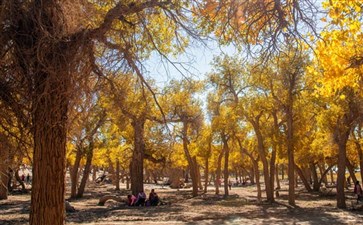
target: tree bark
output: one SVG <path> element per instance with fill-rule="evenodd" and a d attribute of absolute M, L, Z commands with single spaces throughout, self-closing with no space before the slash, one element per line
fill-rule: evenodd
<path fill-rule="evenodd" d="M 217 162 L 216 176 L 215 183 L 215 194 L 218 195 L 219 195 L 219 190 L 221 178 L 221 168 L 222 160 L 224 152 L 223 150 L 223 148 L 219 154 Z"/>
<path fill-rule="evenodd" d="M 76 151 L 76 156 L 74 164 L 72 167 L 71 172 L 71 198 L 76 198 L 77 195 L 78 179 L 79 178 L 78 173 L 80 165 L 80 163 L 82 156 L 83 149 L 81 146 L 77 146 Z"/>
<path fill-rule="evenodd" d="M 228 139 L 225 134 L 221 134 L 222 138 L 224 151 L 224 186 L 224 195 L 226 198 L 229 194 L 229 172 L 228 168 L 229 164 L 229 152 Z"/>
<path fill-rule="evenodd" d="M 279 172 L 278 168 L 279 170 L 279 166 L 277 163 L 276 167 L 276 171 L 275 175 L 276 179 L 276 189 L 281 189 L 279 176 Z"/>
<path fill-rule="evenodd" d="M 261 202 L 262 196 L 261 189 L 260 178 L 260 174 L 258 166 L 258 162 L 257 160 L 253 160 L 253 163 L 255 175 L 256 180 L 257 194 L 257 198 L 258 202 Z"/>
<path fill-rule="evenodd" d="M 116 174 L 115 179 L 116 181 L 115 180 L 116 184 L 116 190 L 120 190 L 120 162 L 118 158 L 116 161 Z"/>
<path fill-rule="evenodd" d="M 9 162 L 8 158 L 9 152 L 1 142 L 0 143 L 0 166 L 0 200 L 3 200 L 8 198 L 8 181 L 9 183 L 8 170 Z"/>
<path fill-rule="evenodd" d="M 204 186 L 204 193 L 207 193 L 207 189 L 209 180 L 209 159 L 207 156 L 205 159 L 205 166 L 204 177 L 205 181 Z"/>
<path fill-rule="evenodd" d="M 353 165 L 351 164 L 348 158 L 346 158 L 346 168 L 347 166 L 351 179 L 352 177 L 353 184 L 355 184 L 358 180 L 356 177 Z"/>
<path fill-rule="evenodd" d="M 304 174 L 301 168 L 299 167 L 295 164 L 295 166 L 297 173 L 300 177 L 304 185 L 306 190 L 309 192 L 313 191 L 312 190 L 311 187 Z M 292 178 L 295 179 L 295 178 L 296 177 Z"/>
<path fill-rule="evenodd" d="M 314 163 L 310 163 L 309 166 L 312 174 L 313 182 L 313 191 L 319 191 L 320 189 L 320 185 L 317 172 L 316 169 L 316 167 Z"/>
<path fill-rule="evenodd" d="M 30 225 L 60 225 L 64 224 L 65 212 L 65 178 L 66 136 L 67 132 L 66 128 L 69 99 L 68 93 L 70 82 L 66 74 L 49 74 L 41 72 L 35 76 L 35 94 L 33 115 L 33 135 L 34 141 L 33 164 L 33 177 L 31 197 L 31 204 Z"/>
<path fill-rule="evenodd" d="M 132 123 L 132 125 L 134 129 L 134 149 L 132 157 L 132 160 L 130 164 L 131 189 L 133 195 L 137 195 L 139 192 L 144 191 L 143 181 L 144 157 L 145 148 L 144 133 L 144 129 L 145 119 L 141 118 L 142 119 L 134 119 Z"/>
<path fill-rule="evenodd" d="M 91 169 L 93 157 L 93 153 L 94 145 L 93 141 L 90 141 L 90 145 L 89 143 L 87 154 L 85 167 L 83 173 L 83 174 L 80 185 L 78 189 L 77 196 L 75 197 L 79 198 L 82 198 L 84 193 L 87 182 L 89 180 L 89 176 L 91 172 Z"/>

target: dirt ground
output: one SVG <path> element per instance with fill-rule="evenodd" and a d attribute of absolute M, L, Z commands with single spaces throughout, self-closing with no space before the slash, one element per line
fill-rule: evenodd
<path fill-rule="evenodd" d="M 111 200 L 103 206 L 97 206 L 100 196 L 108 194 L 114 194 L 125 197 L 130 192 L 124 189 L 116 192 L 112 185 L 91 185 L 84 198 L 70 201 L 77 211 L 66 215 L 66 222 L 71 225 L 82 224 L 93 225 L 144 224 L 318 224 L 335 224 L 363 224 L 363 211 L 349 209 L 345 210 L 336 209 L 335 196 L 322 196 L 318 193 L 307 193 L 301 189 L 297 188 L 297 207 L 290 207 L 287 203 L 287 190 L 286 186 L 279 192 L 280 196 L 274 204 L 260 203 L 256 201 L 255 186 L 239 187 L 233 187 L 228 198 L 214 195 L 213 186 L 208 193 L 191 199 L 191 189 L 185 189 L 176 190 L 158 185 L 145 184 L 145 191 L 147 195 L 153 187 L 166 205 L 151 207 L 129 207 Z M 28 224 L 30 201 L 30 194 L 11 195 L 8 200 L 0 200 L 0 225 L 13 225 Z M 349 208 L 353 199 L 348 199 L 347 204 Z M 351 190 L 347 195 L 352 198 Z"/>

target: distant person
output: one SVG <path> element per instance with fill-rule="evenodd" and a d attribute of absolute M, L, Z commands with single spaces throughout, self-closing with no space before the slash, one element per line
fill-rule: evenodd
<path fill-rule="evenodd" d="M 22 174 L 21 179 L 24 183 L 25 180 L 25 176 L 26 175 Z"/>
<path fill-rule="evenodd" d="M 134 195 L 128 195 L 127 198 L 127 205 L 130 206 L 134 206 L 137 199 Z"/>
<path fill-rule="evenodd" d="M 30 174 L 28 173 L 26 177 L 26 181 L 29 185 L 30 183 Z"/>
<path fill-rule="evenodd" d="M 228 182 L 229 190 L 231 190 L 232 184 L 232 183 L 229 179 Z"/>
<path fill-rule="evenodd" d="M 149 195 L 149 199 L 151 207 L 152 206 L 157 206 L 159 202 L 159 198 L 157 194 L 154 189 L 152 189 Z"/>
<path fill-rule="evenodd" d="M 357 196 L 357 204 L 358 202 L 358 201 L 362 201 L 362 199 L 363 191 L 361 185 L 360 186 L 359 181 L 356 181 L 354 188 L 354 192 Z"/>
<path fill-rule="evenodd" d="M 142 205 L 142 207 L 145 203 L 146 199 L 146 193 L 145 195 L 144 191 L 143 191 L 139 192 L 139 193 L 137 197 L 137 199 L 135 203 L 135 206 L 139 206 Z"/>

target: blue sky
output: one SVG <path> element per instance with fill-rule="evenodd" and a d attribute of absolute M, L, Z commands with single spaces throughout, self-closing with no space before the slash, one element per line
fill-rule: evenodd
<path fill-rule="evenodd" d="M 212 71 L 211 63 L 214 56 L 222 54 L 222 51 L 216 41 L 207 41 L 205 46 L 201 44 L 192 44 L 186 49 L 185 53 L 180 54 L 176 57 L 170 56 L 169 60 L 175 63 L 172 63 L 163 58 L 156 52 L 151 58 L 152 59 L 146 61 L 144 65 L 147 72 L 147 77 L 149 77 L 156 80 L 157 85 L 161 87 L 165 85 L 172 79 L 182 79 L 184 76 L 196 80 L 200 79 L 204 79 L 206 74 Z M 223 52 L 229 54 L 235 53 L 234 47 L 228 47 L 224 48 Z"/>

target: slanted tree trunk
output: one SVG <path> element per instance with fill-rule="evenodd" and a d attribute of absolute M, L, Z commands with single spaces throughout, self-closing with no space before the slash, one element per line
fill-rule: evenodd
<path fill-rule="evenodd" d="M 89 177 L 91 170 L 93 155 L 93 151 L 94 145 L 93 140 L 91 140 L 88 147 L 87 151 L 85 168 L 84 169 L 83 174 L 80 185 L 78 189 L 77 196 L 75 197 L 79 198 L 82 198 L 84 193 L 87 182 L 89 179 Z"/>
<path fill-rule="evenodd" d="M 297 173 L 300 177 L 304 185 L 306 190 L 309 192 L 313 191 L 312 190 L 310 185 L 304 174 L 302 170 L 299 166 L 295 164 L 295 168 L 297 172 Z M 295 180 L 295 176 L 293 179 Z M 296 183 L 297 185 L 297 182 L 293 182 Z"/>
<path fill-rule="evenodd" d="M 76 151 L 76 156 L 74 164 L 72 167 L 71 172 L 71 198 L 76 198 L 77 195 L 78 179 L 79 178 L 78 173 L 80 165 L 80 163 L 82 156 L 83 149 L 81 146 L 77 146 Z"/>
<path fill-rule="evenodd" d="M 144 134 L 144 128 L 145 120 L 144 118 L 140 118 L 138 119 L 134 119 L 132 123 L 132 125 L 134 129 L 134 150 L 132 156 L 132 160 L 130 164 L 130 168 L 131 186 L 132 194 L 135 195 L 144 190 L 143 181 L 144 158 L 145 147 Z"/>
<path fill-rule="evenodd" d="M 251 117 L 249 120 L 253 126 L 257 139 L 258 151 L 260 158 L 261 162 L 262 162 L 265 187 L 266 197 L 268 202 L 273 202 L 274 200 L 274 194 L 272 188 L 271 190 L 271 185 L 269 165 L 266 154 L 265 149 L 263 137 L 260 128 L 259 120 L 262 115 L 261 113 L 253 119 Z"/>
<path fill-rule="evenodd" d="M 347 166 L 351 179 L 352 177 L 353 184 L 355 184 L 358 180 L 356 177 L 355 172 L 353 166 L 350 162 L 348 158 L 346 158 L 346 168 Z"/>
<path fill-rule="evenodd" d="M 320 177 L 321 181 L 319 186 L 320 188 L 322 181 L 326 186 L 328 182 L 327 179 L 327 175 L 326 175 L 328 171 L 326 171 L 325 167 L 325 163 L 323 164 L 318 164 L 320 173 L 321 175 L 321 179 Z"/>

